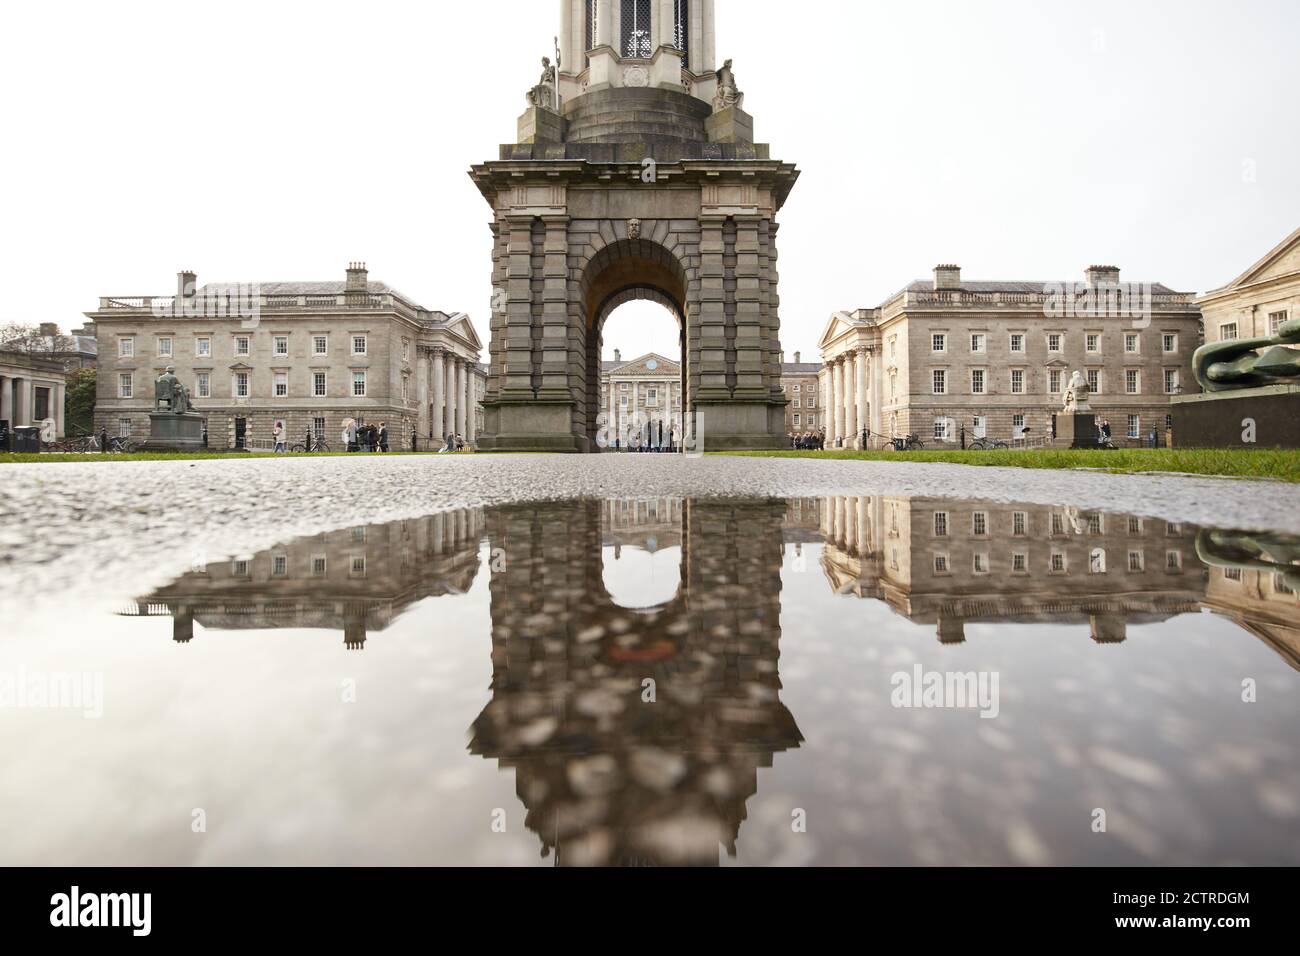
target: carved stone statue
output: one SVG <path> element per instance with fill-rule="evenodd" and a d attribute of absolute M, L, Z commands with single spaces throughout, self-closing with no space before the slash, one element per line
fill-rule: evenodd
<path fill-rule="evenodd" d="M 539 82 L 526 95 L 527 100 L 531 106 L 555 110 L 555 94 L 557 78 L 556 68 L 552 64 L 549 57 L 542 57 L 542 73 Z"/>
<path fill-rule="evenodd" d="M 637 219 L 629 219 L 627 223 L 628 229 L 628 235 L 629 239 L 634 240 L 639 239 L 641 234 L 641 220 Z"/>
<path fill-rule="evenodd" d="M 189 414 L 191 408 L 189 391 L 175 375 L 173 366 L 168 366 L 165 371 L 155 382 L 155 412 L 169 412 L 179 415 Z"/>
<path fill-rule="evenodd" d="M 1092 410 L 1089 402 L 1091 391 L 1089 384 L 1081 372 L 1075 371 L 1067 384 L 1063 394 L 1063 410 L 1068 413 L 1086 413 Z"/>
<path fill-rule="evenodd" d="M 1208 344 L 1198 349 L 1193 358 L 1193 367 L 1197 380 L 1208 393 L 1288 383 L 1300 383 L 1300 351 L 1285 346 L 1300 344 L 1300 318 L 1282 323 L 1275 336 L 1234 340 Z"/>
<path fill-rule="evenodd" d="M 733 61 L 729 58 L 716 73 L 718 84 L 713 104 L 715 112 L 732 107 L 743 109 L 744 94 L 737 87 L 732 66 Z"/>

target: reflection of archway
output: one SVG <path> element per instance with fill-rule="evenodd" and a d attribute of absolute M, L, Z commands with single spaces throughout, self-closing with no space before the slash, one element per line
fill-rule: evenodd
<path fill-rule="evenodd" d="M 693 407 L 690 356 L 688 345 L 691 311 L 688 292 L 695 279 L 673 252 L 659 243 L 643 239 L 626 239 L 605 246 L 586 263 L 579 283 L 584 318 L 586 367 L 586 394 L 580 404 L 585 410 L 586 435 L 593 449 L 600 429 L 601 377 L 604 323 L 618 307 L 630 301 L 645 300 L 654 302 L 666 308 L 678 320 L 683 414 L 688 421 Z"/>
<path fill-rule="evenodd" d="M 517 793 L 527 809 L 526 824 L 560 863 L 717 864 L 720 846 L 734 855 L 747 800 L 757 791 L 757 770 L 803 741 L 792 716 L 778 697 L 783 502 L 718 500 L 682 503 L 683 585 L 678 597 L 646 614 L 616 607 L 599 583 L 604 503 L 584 501 L 504 507 L 488 512 L 492 551 L 505 556 L 492 578 L 492 698 L 471 729 L 471 751 L 515 770 Z"/>

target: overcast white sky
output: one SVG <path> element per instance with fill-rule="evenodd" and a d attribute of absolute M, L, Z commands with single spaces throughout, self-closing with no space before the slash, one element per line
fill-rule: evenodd
<path fill-rule="evenodd" d="M 831 311 L 873 305 L 940 262 L 959 262 L 967 278 L 1073 279 L 1090 263 L 1120 264 L 1126 277 L 1200 292 L 1228 282 L 1300 224 L 1300 132 L 1295 103 L 1300 46 L 1300 4 L 1296 0 L 880 1 L 718 0 L 718 58 L 731 57 L 759 138 L 803 173 L 781 216 L 781 308 L 784 348 L 811 356 Z M 429 307 L 470 312 L 486 342 L 490 287 L 489 211 L 465 172 L 514 138 L 516 117 L 559 28 L 554 0 L 476 2 L 156 2 L 49 2 L 7 4 L 0 42 L 0 278 L 0 319 L 76 326 L 101 295 L 170 294 L 177 270 L 193 268 L 202 282 L 340 278 L 352 258 Z M 629 305 L 606 326 L 606 351 L 676 353 L 676 327 L 659 307 Z"/>

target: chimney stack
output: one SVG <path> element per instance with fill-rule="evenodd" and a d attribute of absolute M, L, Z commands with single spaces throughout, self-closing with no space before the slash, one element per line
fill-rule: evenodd
<path fill-rule="evenodd" d="M 794 364 L 801 364 L 801 352 L 797 351 L 794 354 Z"/>
<path fill-rule="evenodd" d="M 1085 275 L 1089 287 L 1118 286 L 1120 282 L 1120 267 L 1101 265 L 1092 265 L 1087 268 Z"/>
<path fill-rule="evenodd" d="M 39 335 L 45 337 L 58 337 L 60 334 L 58 323 L 40 323 L 39 328 Z"/>
<path fill-rule="evenodd" d="M 961 289 L 961 270 L 958 265 L 948 264 L 939 264 L 934 269 L 934 287 L 935 291 Z"/>
<path fill-rule="evenodd" d="M 365 262 L 350 262 L 347 271 L 346 292 L 368 292 L 368 272 Z"/>
<path fill-rule="evenodd" d="M 780 355 L 779 360 L 780 363 L 783 367 L 786 363 L 786 355 L 784 351 L 782 351 L 778 354 Z"/>
<path fill-rule="evenodd" d="M 193 298 L 197 289 L 197 276 L 193 271 L 182 271 L 177 274 L 177 301 L 187 300 Z"/>
<path fill-rule="evenodd" d="M 614 362 L 621 362 L 621 351 L 618 349 L 614 349 Z"/>

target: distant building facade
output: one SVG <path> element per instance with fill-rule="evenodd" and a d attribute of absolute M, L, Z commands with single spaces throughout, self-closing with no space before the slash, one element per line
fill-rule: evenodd
<path fill-rule="evenodd" d="M 1204 316 L 1206 342 L 1274 336 L 1282 323 L 1300 317 L 1300 230 L 1299 228 L 1245 272 L 1227 285 L 1201 296 L 1198 301 Z"/>
<path fill-rule="evenodd" d="M 479 360 L 481 344 L 467 315 L 426 309 L 387 285 L 369 280 L 365 264 L 352 264 L 344 281 L 215 284 L 198 287 L 193 273 L 180 273 L 175 297 L 105 297 L 89 316 L 95 324 L 99 355 L 95 430 L 145 439 L 148 435 L 154 381 L 169 365 L 190 389 L 195 410 L 207 418 L 209 448 L 254 448 L 270 440 L 274 423 L 284 421 L 289 443 L 302 442 L 309 433 L 338 447 L 345 419 L 387 423 L 392 447 L 408 448 L 413 431 L 427 448 L 453 433 L 473 442 L 483 423 L 479 407 L 486 377 Z"/>
<path fill-rule="evenodd" d="M 59 362 L 66 372 L 70 373 L 78 369 L 95 367 L 97 358 L 97 345 L 93 323 L 88 323 L 85 327 L 73 330 L 70 334 L 63 334 L 56 323 L 41 323 L 35 334 L 7 340 L 0 344 L 0 349 L 20 352 Z"/>
<path fill-rule="evenodd" d="M 668 445 L 670 432 L 676 442 L 680 443 L 682 433 L 682 368 L 679 362 L 655 353 L 648 353 L 630 361 L 624 361 L 620 350 L 614 350 L 615 360 L 602 363 L 601 390 L 601 413 L 605 418 L 608 444 L 613 447 L 617 438 L 619 448 L 637 447 L 646 443 L 655 444 L 662 432 L 664 447 Z"/>
<path fill-rule="evenodd" d="M 1143 441 L 1154 427 L 1161 436 L 1167 427 L 1171 397 L 1195 388 L 1190 359 L 1201 342 L 1201 317 L 1193 296 L 1156 284 L 1121 284 L 1119 268 L 1090 266 L 1082 283 L 964 281 L 958 266 L 936 266 L 933 279 L 914 282 L 879 307 L 834 315 L 825 330 L 820 345 L 825 363 L 821 386 L 829 443 L 860 444 L 864 428 L 878 439 L 916 433 L 926 444 L 949 445 L 982 436 L 1005 440 L 1040 438 L 1051 432 L 1053 416 L 1061 410 L 1063 388 L 1075 370 L 1085 375 L 1092 389 L 1091 403 L 1098 417 L 1109 419 L 1117 443 Z"/>
<path fill-rule="evenodd" d="M 6 423 L 9 433 L 15 428 L 42 424 L 52 420 L 54 434 L 45 437 L 62 437 L 65 433 L 66 373 L 62 362 L 42 354 L 0 348 L 0 422 Z"/>
<path fill-rule="evenodd" d="M 822 417 L 823 404 L 820 399 L 820 377 L 822 365 L 816 362 L 804 364 L 801 353 L 795 351 L 792 362 L 787 362 L 783 354 L 781 364 L 781 388 L 788 401 L 786 409 L 786 432 L 791 435 L 804 435 L 818 432 L 824 424 Z"/>

